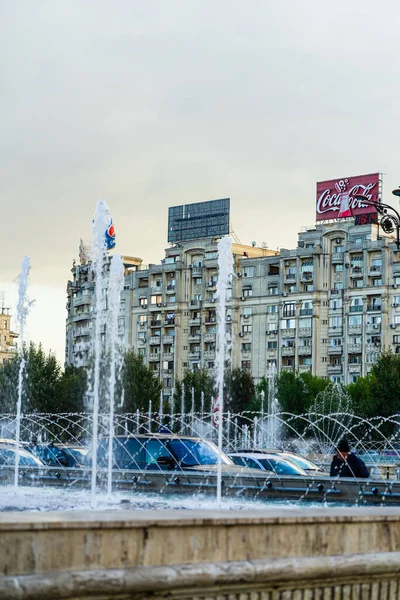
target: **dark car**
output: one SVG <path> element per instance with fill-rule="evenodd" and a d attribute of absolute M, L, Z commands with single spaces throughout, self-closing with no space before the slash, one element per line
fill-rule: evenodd
<path fill-rule="evenodd" d="M 89 449 L 83 446 L 67 445 L 63 446 L 54 444 L 30 444 L 28 448 L 30 452 L 41 460 L 45 464 L 49 466 L 72 467 L 79 467 L 85 464 L 85 457 Z"/>
<path fill-rule="evenodd" d="M 140 434 L 127 436 L 116 436 L 113 440 L 113 459 L 112 464 L 114 469 L 163 470 L 179 469 L 186 470 L 201 470 L 216 471 L 218 462 L 218 449 L 214 443 L 203 439 L 171 434 Z M 97 463 L 100 468 L 108 468 L 108 452 L 109 438 L 101 438 L 97 448 Z M 243 473 L 243 468 L 237 467 L 226 454 L 221 453 L 221 463 L 223 472 Z M 91 456 L 87 455 L 87 464 L 90 465 Z M 254 470 L 246 469 L 248 471 L 254 474 Z"/>
<path fill-rule="evenodd" d="M 16 444 L 12 445 L 0 443 L 0 466 L 14 466 L 16 461 L 16 455 L 17 449 Z M 28 466 L 41 467 L 44 465 L 40 459 L 33 455 L 24 448 L 19 448 L 19 466 Z"/>

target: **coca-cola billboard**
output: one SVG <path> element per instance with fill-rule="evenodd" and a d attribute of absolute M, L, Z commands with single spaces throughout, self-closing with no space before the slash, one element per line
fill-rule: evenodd
<path fill-rule="evenodd" d="M 380 177 L 379 173 L 376 173 L 354 177 L 343 178 L 321 182 L 317 182 L 316 211 L 316 221 L 333 219 L 355 217 L 361 214 L 376 213 L 376 207 L 368 205 L 355 198 L 356 195 L 362 195 L 371 202 L 379 202 L 379 185 Z"/>

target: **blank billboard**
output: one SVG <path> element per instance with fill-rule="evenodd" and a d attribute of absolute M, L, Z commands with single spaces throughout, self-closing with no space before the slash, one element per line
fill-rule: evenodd
<path fill-rule="evenodd" d="M 230 200 L 229 197 L 224 199 L 214 200 L 171 207 L 169 208 L 168 223 L 168 242 L 172 243 L 212 237 L 219 237 L 229 234 Z"/>

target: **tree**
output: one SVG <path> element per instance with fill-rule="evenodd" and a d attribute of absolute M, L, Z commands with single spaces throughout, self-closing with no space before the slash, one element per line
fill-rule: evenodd
<path fill-rule="evenodd" d="M 134 412 L 138 409 L 142 412 L 147 412 L 149 407 L 149 402 L 152 401 L 153 407 L 157 407 L 159 402 L 160 395 L 163 385 L 155 375 L 151 368 L 145 365 L 142 356 L 136 354 L 134 350 L 128 350 L 125 355 L 122 370 L 122 382 L 124 394 L 123 412 Z"/>
<path fill-rule="evenodd" d="M 186 371 L 181 381 L 177 380 L 175 385 L 174 394 L 174 402 L 175 412 L 181 413 L 182 399 L 182 383 L 184 387 L 184 406 L 186 414 L 192 410 L 192 390 L 194 390 L 194 408 L 195 412 L 200 412 L 202 400 L 202 392 L 204 395 L 204 403 L 206 411 L 210 410 L 210 403 L 211 399 L 214 395 L 214 380 L 205 369 L 200 369 L 202 370 Z"/>
<path fill-rule="evenodd" d="M 234 368 L 234 369 L 225 371 L 224 386 L 224 411 L 228 410 L 235 414 L 250 410 L 255 397 L 255 387 L 254 380 L 250 371 L 246 369 Z"/>
<path fill-rule="evenodd" d="M 298 374 L 293 371 L 285 371 L 280 372 L 277 377 L 277 396 L 280 406 L 282 412 L 287 412 L 296 415 L 304 413 L 306 404 L 307 392 L 305 381 Z"/>

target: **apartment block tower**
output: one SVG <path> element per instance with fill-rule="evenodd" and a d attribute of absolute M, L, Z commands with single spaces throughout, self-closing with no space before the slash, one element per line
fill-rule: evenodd
<path fill-rule="evenodd" d="M 277 251 L 232 243 L 235 275 L 228 293 L 225 317 L 230 340 L 228 350 L 232 366 L 249 369 L 257 381 L 266 374 L 269 364 L 274 363 L 278 370 L 307 372 L 346 384 L 368 373 L 384 347 L 400 352 L 400 253 L 392 237 L 383 233 L 375 219 L 344 218 L 336 220 L 321 220 L 299 234 L 296 248 Z M 214 369 L 216 336 L 216 284 L 218 276 L 218 253 L 216 236 L 172 242 L 159 264 L 143 265 L 140 259 L 126 259 L 125 283 L 122 297 L 118 332 L 128 347 L 134 348 L 163 382 L 165 398 L 171 394 L 176 381 L 188 369 Z M 90 263 L 73 266 L 73 280 L 67 284 L 68 305 L 66 363 L 86 365 L 89 356 L 80 356 L 82 338 L 91 339 L 93 285 Z"/>

